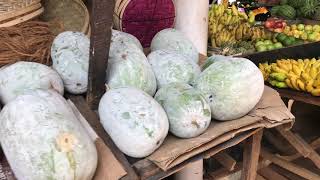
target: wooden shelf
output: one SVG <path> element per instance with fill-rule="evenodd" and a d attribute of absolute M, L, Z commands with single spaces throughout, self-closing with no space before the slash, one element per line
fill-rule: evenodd
<path fill-rule="evenodd" d="M 316 105 L 316 106 L 320 106 L 320 97 L 316 97 L 304 92 L 294 91 L 296 90 L 285 89 L 273 88 L 276 89 L 279 93 L 281 97 L 283 97 L 291 99 L 309 104 Z"/>

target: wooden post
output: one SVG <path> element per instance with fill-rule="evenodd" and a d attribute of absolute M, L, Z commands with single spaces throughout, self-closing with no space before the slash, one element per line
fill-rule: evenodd
<path fill-rule="evenodd" d="M 258 166 L 261 144 L 261 141 L 263 133 L 263 129 L 259 131 L 251 137 L 244 141 L 243 163 L 243 167 L 241 176 L 241 180 L 255 180 L 256 178 Z"/>
<path fill-rule="evenodd" d="M 87 102 L 91 109 L 97 109 L 99 101 L 105 91 L 106 69 L 107 69 L 108 57 L 110 45 L 112 22 L 114 6 L 115 3 L 114 0 L 91 0 L 89 7 L 91 7 L 91 25 L 90 48 L 89 73 L 89 78 L 87 96 Z"/>

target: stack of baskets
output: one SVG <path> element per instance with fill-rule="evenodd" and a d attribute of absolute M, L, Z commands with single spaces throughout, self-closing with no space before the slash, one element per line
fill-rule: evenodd
<path fill-rule="evenodd" d="M 63 28 L 59 27 L 53 28 L 52 31 L 56 34 L 62 31 L 77 31 L 82 32 L 86 34 L 90 34 L 89 17 L 89 13 L 87 8 L 82 0 L 18 0 L 6 0 L 2 1 L 0 0 L 0 27 L 8 27 L 16 25 L 35 18 L 39 16 L 41 20 L 48 22 L 53 21 L 59 21 Z"/>
<path fill-rule="evenodd" d="M 36 17 L 43 13 L 44 9 L 41 4 L 39 0 L 7 0 L 3 1 L 0 1 L 0 27 L 8 27 L 27 21 Z"/>
<path fill-rule="evenodd" d="M 90 34 L 90 28 L 89 21 L 90 21 L 89 17 L 89 13 L 87 8 L 82 0 L 43 0 L 42 3 L 44 7 L 45 11 L 41 16 L 41 20 L 48 21 L 53 21 L 55 20 L 61 22 L 64 31 L 76 31 L 84 33 L 88 35 Z M 62 28 L 53 29 L 54 34 L 59 33 L 60 33 L 61 29 Z"/>

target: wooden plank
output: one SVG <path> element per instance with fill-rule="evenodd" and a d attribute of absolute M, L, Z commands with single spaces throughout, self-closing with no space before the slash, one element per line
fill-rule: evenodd
<path fill-rule="evenodd" d="M 264 177 L 258 174 L 257 175 L 256 180 L 266 180 Z M 278 180 L 278 179 L 277 178 L 277 180 Z"/>
<path fill-rule="evenodd" d="M 278 156 L 288 161 L 293 161 L 303 156 L 299 153 L 294 154 L 289 156 Z M 320 138 L 317 138 L 317 139 L 311 142 L 310 145 L 312 148 L 312 149 L 316 150 L 316 149 L 320 148 Z"/>
<path fill-rule="evenodd" d="M 280 158 L 275 155 L 274 155 L 263 149 L 262 149 L 260 154 L 262 157 L 271 161 L 275 164 L 283 168 L 300 176 L 306 179 L 311 180 L 316 180 L 320 179 L 320 176 L 304 168 L 287 161 Z"/>
<path fill-rule="evenodd" d="M 319 168 L 320 168 L 320 157 L 318 153 L 306 142 L 297 134 L 293 134 L 290 130 L 286 130 L 282 127 L 281 126 L 276 128 L 280 133 L 283 137 L 285 137 L 288 141 L 303 157 L 307 157 L 308 158 Z"/>
<path fill-rule="evenodd" d="M 99 120 L 99 118 L 97 114 L 93 111 L 90 108 L 83 97 L 79 96 L 69 96 L 70 99 L 78 109 L 80 112 L 88 122 L 90 125 L 98 135 L 110 149 L 117 159 L 122 165 L 128 174 L 123 178 L 122 179 L 134 180 L 138 179 L 138 177 L 136 173 L 129 163 L 124 155 L 116 146 L 113 142 L 109 135 L 106 133 Z"/>
<path fill-rule="evenodd" d="M 311 147 L 309 148 L 305 146 L 305 142 L 304 144 L 300 139 L 296 138 L 296 137 L 290 130 L 286 130 L 283 126 L 279 126 L 275 128 L 291 145 L 304 157 L 308 157 L 310 153 L 312 148 Z"/>
<path fill-rule="evenodd" d="M 212 180 L 228 178 L 229 175 L 231 174 L 238 173 L 242 170 L 243 166 L 243 164 L 242 162 L 238 162 L 235 167 L 234 170 L 230 171 L 225 168 L 221 168 L 215 171 L 209 173 L 210 180 Z M 258 165 L 258 169 L 261 169 L 266 167 L 270 165 L 271 162 L 269 160 L 261 159 Z"/>
<path fill-rule="evenodd" d="M 263 134 L 263 130 L 260 130 L 250 138 L 245 141 L 244 143 L 243 162 L 243 167 L 241 176 L 241 180 L 255 180 L 258 166 L 260 150 L 261 146 L 261 139 Z"/>
<path fill-rule="evenodd" d="M 237 162 L 229 155 L 225 152 L 224 151 L 219 153 L 212 157 L 215 159 L 224 167 L 230 171 L 234 170 L 235 166 Z"/>
<path fill-rule="evenodd" d="M 99 101 L 105 91 L 106 69 L 107 69 L 108 57 L 110 45 L 113 16 L 114 4 L 114 0 L 92 0 L 91 6 L 91 20 L 90 18 L 91 25 L 90 48 L 89 72 L 89 76 L 87 96 L 87 101 L 91 109 L 97 109 Z"/>
<path fill-rule="evenodd" d="M 311 95 L 311 94 L 303 92 L 301 92 L 289 89 L 280 89 L 272 87 L 278 91 L 281 97 L 286 97 L 284 98 L 292 99 L 296 101 L 304 102 L 305 103 L 314 105 L 319 106 L 320 106 L 320 97 L 316 97 Z"/>
<path fill-rule="evenodd" d="M 274 180 L 288 180 L 288 179 L 276 172 L 269 167 L 266 167 L 261 169 L 257 172 L 265 178 L 267 179 Z"/>
<path fill-rule="evenodd" d="M 288 146 L 284 145 L 287 144 L 286 140 L 282 138 L 280 138 L 274 134 L 274 133 L 269 130 L 265 130 L 267 131 L 264 131 L 264 135 L 263 135 L 266 140 L 275 147 L 276 150 L 282 153 L 290 153 L 290 152 L 294 153 L 296 152 L 290 145 Z"/>

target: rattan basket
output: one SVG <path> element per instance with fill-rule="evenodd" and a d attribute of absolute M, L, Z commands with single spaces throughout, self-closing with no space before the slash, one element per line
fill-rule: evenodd
<path fill-rule="evenodd" d="M 11 26 L 27 21 L 36 17 L 40 15 L 44 10 L 42 6 L 41 5 L 40 0 L 7 0 L 3 1 L 0 1 L 0 27 L 7 27 Z"/>
<path fill-rule="evenodd" d="M 86 34 L 90 33 L 89 20 L 89 15 L 88 10 L 83 1 L 79 0 L 43 0 L 42 4 L 44 7 L 45 11 L 46 12 L 41 15 L 41 20 L 48 21 L 52 21 L 56 20 L 60 22 L 61 22 L 63 28 L 52 29 L 53 32 L 57 34 L 61 32 L 61 30 L 66 31 L 75 31 L 82 32 Z"/>

